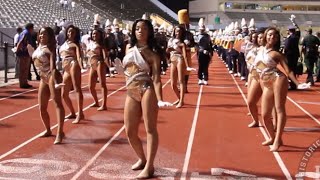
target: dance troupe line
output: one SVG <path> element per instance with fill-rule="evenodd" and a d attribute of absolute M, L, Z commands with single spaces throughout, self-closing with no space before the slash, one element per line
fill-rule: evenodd
<path fill-rule="evenodd" d="M 142 170 L 136 178 L 151 178 L 154 173 L 154 160 L 158 146 L 157 120 L 159 107 L 172 106 L 179 108 L 184 107 L 184 98 L 188 90 L 187 86 L 190 72 L 196 70 L 192 68 L 191 55 L 191 49 L 195 48 L 198 59 L 198 85 L 208 85 L 209 76 L 208 69 L 215 49 L 232 74 L 236 73 L 238 61 L 240 65 L 241 79 L 248 79 L 248 109 L 254 121 L 249 126 L 250 128 L 259 126 L 257 104 L 260 98 L 262 99 L 261 108 L 262 119 L 269 135 L 269 139 L 261 144 L 266 145 L 272 145 L 271 151 L 277 151 L 283 142 L 281 138 L 286 121 L 285 103 L 288 89 L 288 77 L 301 89 L 309 88 L 308 84 L 299 84 L 293 72 L 288 68 L 285 56 L 279 51 L 280 45 L 280 32 L 273 27 L 257 31 L 254 27 L 249 33 L 246 24 L 242 23 L 243 31 L 236 25 L 228 26 L 223 33 L 221 30 L 213 33 L 207 33 L 203 19 L 199 20 L 199 33 L 190 33 L 188 10 L 179 10 L 178 15 L 180 23 L 167 33 L 164 26 L 159 27 L 155 22 L 151 22 L 146 16 L 135 21 L 132 26 L 132 30 L 124 34 L 120 31 L 117 21 L 113 22 L 114 34 L 111 29 L 112 25 L 108 19 L 105 25 L 105 29 L 101 28 L 99 15 L 95 15 L 95 20 L 89 34 L 81 40 L 79 28 L 69 24 L 65 30 L 65 42 L 57 47 L 54 30 L 50 27 L 42 27 L 38 34 L 38 47 L 32 54 L 32 60 L 38 68 L 41 77 L 38 94 L 40 112 L 40 116 L 46 130 L 42 137 L 51 136 L 50 119 L 47 109 L 50 95 L 54 102 L 58 121 L 57 135 L 54 144 L 61 144 L 65 135 L 63 129 L 64 119 L 75 119 L 72 123 L 77 124 L 86 117 L 83 111 L 83 95 L 81 87 L 81 74 L 87 64 L 89 68 L 89 89 L 94 101 L 92 107 L 97 107 L 98 112 L 107 110 L 107 89 L 106 76 L 113 76 L 117 73 L 125 75 L 126 79 L 127 94 L 124 107 L 124 123 L 127 137 L 138 158 L 137 162 L 132 165 L 132 170 Z M 161 74 L 165 74 L 169 65 L 170 71 L 171 86 L 177 98 L 175 102 L 170 103 L 163 100 L 162 93 Z M 138 129 L 141 118 L 143 118 L 147 135 L 147 154 L 145 155 L 141 140 L 138 135 Z M 28 33 L 23 33 L 17 46 L 18 51 L 29 51 Z M 72 104 L 69 94 L 73 87 L 77 95 L 77 113 Z M 56 68 L 56 55 L 62 58 L 63 75 Z M 99 103 L 95 87 L 99 82 L 102 92 L 102 104 Z M 71 113 L 66 116 L 62 101 L 62 98 Z M 278 70 L 277 65 L 281 66 L 284 71 Z M 119 39 L 122 40 L 119 47 Z"/>

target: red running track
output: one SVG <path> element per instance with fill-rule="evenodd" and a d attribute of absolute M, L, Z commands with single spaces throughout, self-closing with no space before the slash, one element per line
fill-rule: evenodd
<path fill-rule="evenodd" d="M 179 109 L 173 107 L 161 109 L 159 113 L 158 126 L 160 142 L 155 164 L 156 168 L 155 179 L 254 179 L 259 178 L 282 179 L 294 179 L 300 168 L 305 166 L 305 177 L 314 178 L 319 177 L 320 165 L 320 126 L 319 118 L 320 92 L 318 84 L 310 90 L 302 91 L 290 91 L 288 96 L 287 107 L 288 120 L 283 138 L 284 144 L 278 152 L 270 152 L 269 148 L 260 144 L 266 139 L 264 127 L 250 129 L 246 127 L 252 120 L 247 114 L 245 97 L 246 89 L 243 82 L 229 74 L 223 63 L 215 56 L 210 67 L 210 78 L 208 86 L 198 86 L 196 73 L 192 73 L 189 85 L 189 92 L 185 98 L 186 107 Z M 0 88 L 0 161 L 0 179 L 133 179 L 139 172 L 131 171 L 130 167 L 137 159 L 126 138 L 123 125 L 123 110 L 126 93 L 123 76 L 119 75 L 115 78 L 107 78 L 108 95 L 108 111 L 99 112 L 93 108 L 85 108 L 85 120 L 76 125 L 66 119 L 65 128 L 66 138 L 61 145 L 53 145 L 54 136 L 47 138 L 39 138 L 39 134 L 44 130 L 39 114 L 36 89 L 24 91 L 15 85 Z M 177 99 L 170 87 L 169 75 L 164 75 L 162 79 L 164 100 L 172 102 Z M 87 87 L 88 75 L 83 73 L 84 107 L 88 107 L 93 101 Z M 49 102 L 49 110 L 52 128 L 56 131 L 56 123 L 53 105 Z M 144 127 L 141 122 L 140 133 L 145 146 L 146 140 Z M 70 95 L 76 103 L 74 91 Z M 305 75 L 298 80 L 305 81 Z M 33 82 L 34 87 L 38 86 L 37 82 Z M 194 55 L 192 61 L 197 62 Z"/>

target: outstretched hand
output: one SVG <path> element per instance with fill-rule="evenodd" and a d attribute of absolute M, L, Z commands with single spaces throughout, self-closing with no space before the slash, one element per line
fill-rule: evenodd
<path fill-rule="evenodd" d="M 310 83 L 302 83 L 298 85 L 297 88 L 298 89 L 308 89 L 312 86 L 311 85 Z"/>
<path fill-rule="evenodd" d="M 158 106 L 161 107 L 167 107 L 172 106 L 174 105 L 168 102 L 158 101 Z"/>
<path fill-rule="evenodd" d="M 189 71 L 196 71 L 196 69 L 191 67 L 187 67 L 186 70 Z"/>
<path fill-rule="evenodd" d="M 122 63 L 120 59 L 118 58 L 115 59 L 113 64 L 115 68 L 118 73 L 119 74 L 123 74 L 124 72 L 123 64 Z"/>

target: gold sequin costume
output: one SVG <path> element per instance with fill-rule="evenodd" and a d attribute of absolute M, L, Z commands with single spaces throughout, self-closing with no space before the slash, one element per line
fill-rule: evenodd
<path fill-rule="evenodd" d="M 256 57 L 259 50 L 259 47 L 255 47 L 251 49 L 248 53 L 246 57 L 246 61 L 248 70 L 251 75 L 251 77 L 255 79 L 255 80 L 259 82 L 259 77 L 260 79 L 259 75 L 256 70 L 255 63 Z"/>
<path fill-rule="evenodd" d="M 141 101 L 143 96 L 146 91 L 147 90 L 153 87 L 152 80 L 150 76 L 150 62 L 149 62 L 143 58 L 138 48 L 135 45 L 131 51 L 127 53 L 123 60 L 124 73 L 126 77 L 126 82 L 127 92 L 129 96 L 139 102 Z M 144 47 L 140 49 L 148 48 L 147 47 L 147 46 Z"/>
<path fill-rule="evenodd" d="M 261 50 L 258 51 L 258 53 L 256 57 L 254 67 L 255 65 L 258 75 L 259 73 L 260 80 L 263 84 L 264 86 L 268 88 L 272 88 L 273 86 L 273 84 L 277 77 L 283 76 L 284 74 L 275 66 L 277 66 L 277 62 L 272 59 L 268 53 L 272 50 L 268 50 L 264 47 L 261 47 Z"/>
<path fill-rule="evenodd" d="M 168 47 L 170 47 L 174 49 L 174 50 L 170 52 L 170 59 L 171 63 L 174 63 L 172 64 L 176 65 L 181 61 L 183 60 L 182 51 L 180 47 L 179 46 L 180 40 L 176 39 L 172 39 L 174 38 L 170 39 L 168 43 Z"/>
<path fill-rule="evenodd" d="M 50 63 L 50 58 L 49 58 L 52 53 L 51 52 L 48 48 L 47 46 L 40 45 L 34 52 L 32 56 L 32 58 L 36 67 L 38 68 L 40 72 L 40 76 L 43 81 L 44 82 L 48 84 L 50 76 L 51 76 Z"/>
<path fill-rule="evenodd" d="M 101 46 L 97 43 L 93 41 L 90 41 L 89 45 L 88 43 L 87 52 L 87 56 L 88 56 L 91 68 L 94 68 L 92 69 L 97 70 L 98 65 L 102 62 L 104 61 L 103 58 L 103 52 L 102 52 L 103 50 Z"/>
<path fill-rule="evenodd" d="M 70 47 L 69 43 L 66 41 L 60 48 L 59 52 L 62 59 L 62 65 L 65 72 L 70 73 L 70 70 L 73 65 L 78 63 L 76 56 L 76 48 L 74 47 Z"/>

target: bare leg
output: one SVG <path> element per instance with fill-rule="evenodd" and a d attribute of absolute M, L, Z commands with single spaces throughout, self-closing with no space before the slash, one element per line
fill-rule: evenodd
<path fill-rule="evenodd" d="M 64 72 L 63 77 L 63 83 L 65 84 L 62 89 L 62 95 L 66 105 L 69 109 L 70 110 L 70 114 L 64 118 L 68 119 L 71 119 L 76 117 L 75 111 L 72 104 L 71 100 L 69 96 L 69 93 L 72 87 L 72 82 L 70 74 L 66 72 Z"/>
<path fill-rule="evenodd" d="M 136 177 L 138 178 L 150 178 L 153 176 L 154 172 L 154 161 L 158 147 L 158 139 L 157 124 L 158 110 L 157 101 L 155 93 L 153 89 L 149 89 L 151 90 L 146 91 L 143 97 L 142 102 L 142 110 L 145 127 L 147 134 L 147 162 L 144 168 L 141 173 Z M 183 91 L 183 89 L 180 90 Z"/>
<path fill-rule="evenodd" d="M 274 88 L 275 96 L 275 106 L 277 114 L 277 128 L 276 133 L 275 140 L 271 149 L 271 151 L 277 151 L 282 143 L 282 136 L 286 122 L 286 113 L 285 106 L 287 93 L 288 89 L 287 86 L 288 82 L 286 77 L 284 76 L 278 77 L 275 83 L 275 90 Z"/>
<path fill-rule="evenodd" d="M 270 89 L 266 87 L 264 87 L 262 97 L 261 109 L 262 117 L 265 127 L 269 136 L 269 139 L 262 143 L 262 145 L 271 145 L 274 141 L 274 131 L 271 119 L 272 110 L 274 106 L 274 94 L 273 89 Z"/>
<path fill-rule="evenodd" d="M 260 83 L 255 80 L 252 80 L 250 84 L 250 86 L 248 90 L 248 97 L 247 95 L 248 105 L 249 111 L 252 117 L 253 121 L 253 122 L 248 125 L 249 128 L 256 127 L 260 126 L 259 125 L 258 114 L 258 109 L 257 104 L 262 94 L 262 90 L 260 84 Z"/>
<path fill-rule="evenodd" d="M 183 106 L 184 104 L 184 97 L 185 93 L 184 88 L 185 90 L 185 85 L 184 76 L 186 67 L 185 66 L 181 59 L 177 66 L 178 70 L 178 80 L 180 87 L 180 98 L 179 98 L 180 100 L 177 106 L 175 107 L 178 108 L 179 108 Z"/>
<path fill-rule="evenodd" d="M 56 116 L 58 120 L 58 126 L 56 139 L 54 143 L 55 144 L 60 144 L 65 135 L 64 134 L 63 130 L 65 111 L 62 102 L 61 93 L 61 89 L 55 89 L 54 84 L 55 79 L 53 78 L 58 76 L 62 76 L 61 75 L 58 71 L 54 71 L 54 76 L 51 76 L 49 83 L 50 92 L 55 105 L 56 111 Z"/>
<path fill-rule="evenodd" d="M 178 100 L 173 103 L 174 104 L 178 104 L 180 100 L 178 87 L 177 86 L 177 81 L 178 77 L 177 66 L 173 63 L 171 63 L 171 68 L 170 66 L 171 70 L 170 76 L 171 82 L 171 87 L 176 95 L 178 99 Z"/>
<path fill-rule="evenodd" d="M 78 106 L 78 114 L 76 118 L 72 123 L 79 123 L 80 120 L 84 119 L 83 108 L 83 95 L 81 87 L 81 70 L 79 65 L 78 64 L 74 64 L 71 69 L 71 76 L 73 85 L 77 94 Z"/>
<path fill-rule="evenodd" d="M 142 113 L 141 104 L 133 99 L 131 97 L 127 96 L 124 109 L 124 121 L 126 133 L 130 144 L 133 149 L 137 155 L 139 159 L 132 167 L 132 170 L 139 170 L 144 168 L 146 161 L 146 160 L 141 140 L 138 136 L 139 122 L 140 124 Z"/>
<path fill-rule="evenodd" d="M 98 99 L 97 97 L 97 93 L 95 89 L 95 88 L 97 81 L 97 71 L 92 69 L 93 68 L 90 68 L 89 77 L 89 89 L 92 96 L 94 100 L 94 104 L 90 107 L 98 107 L 99 105 Z"/>
<path fill-rule="evenodd" d="M 46 130 L 41 136 L 44 137 L 50 136 L 52 133 L 50 127 L 50 119 L 49 115 L 47 111 L 49 99 L 50 97 L 50 93 L 49 86 L 41 80 L 40 82 L 38 96 L 39 106 L 40 112 L 40 116 L 43 124 Z"/>
<path fill-rule="evenodd" d="M 102 88 L 102 93 L 103 97 L 102 104 L 98 110 L 99 111 L 106 110 L 107 108 L 107 89 L 105 76 L 106 72 L 106 66 L 104 62 L 100 62 L 98 66 L 98 75 L 100 80 L 101 90 Z"/>

